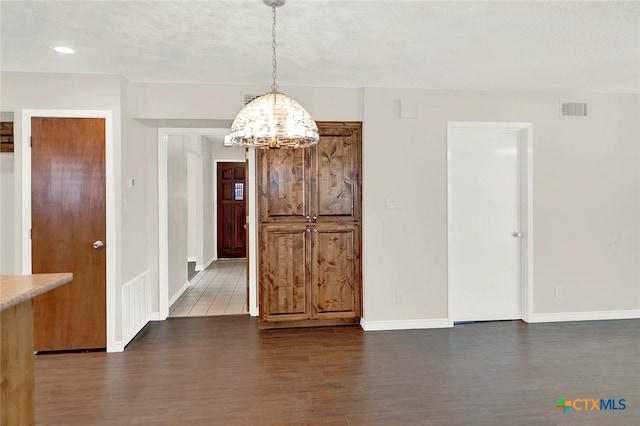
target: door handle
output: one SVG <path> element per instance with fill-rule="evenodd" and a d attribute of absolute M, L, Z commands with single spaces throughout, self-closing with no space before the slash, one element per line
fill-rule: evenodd
<path fill-rule="evenodd" d="M 93 243 L 93 248 L 97 250 L 99 250 L 103 248 L 104 247 L 104 243 L 102 241 L 98 240 Z"/>
<path fill-rule="evenodd" d="M 518 231 L 515 231 L 512 233 L 513 237 L 517 238 L 521 238 L 522 237 L 522 233 Z"/>

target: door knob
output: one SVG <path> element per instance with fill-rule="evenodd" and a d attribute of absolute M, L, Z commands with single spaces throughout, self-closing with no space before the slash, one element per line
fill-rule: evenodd
<path fill-rule="evenodd" d="M 99 250 L 103 248 L 104 247 L 104 243 L 102 241 L 98 240 L 93 243 L 93 248 L 97 250 Z"/>
<path fill-rule="evenodd" d="M 516 238 L 520 238 L 522 237 L 522 233 L 518 231 L 515 231 L 511 234 Z"/>

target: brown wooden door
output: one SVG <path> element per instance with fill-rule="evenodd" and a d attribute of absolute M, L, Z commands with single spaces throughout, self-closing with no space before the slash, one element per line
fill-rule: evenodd
<path fill-rule="evenodd" d="M 34 299 L 34 344 L 37 351 L 106 348 L 106 248 L 94 249 L 93 244 L 97 241 L 106 242 L 105 165 L 105 120 L 96 118 L 32 118 L 32 273 L 72 272 L 74 277 L 72 282 Z"/>
<path fill-rule="evenodd" d="M 361 242 L 361 123 L 318 123 L 321 138 L 318 146 L 307 149 L 287 149 L 258 151 L 258 208 L 260 222 L 259 278 L 261 327 L 305 326 L 356 323 L 362 314 Z"/>
<path fill-rule="evenodd" d="M 217 164 L 217 174 L 218 182 L 217 186 L 218 196 L 217 206 L 218 218 L 217 238 L 218 244 L 218 258 L 244 258 L 246 254 L 246 193 L 247 195 L 245 164 L 240 162 L 222 162 Z"/>
<path fill-rule="evenodd" d="M 358 225 L 346 223 L 336 223 L 332 224 L 319 224 L 313 228 L 312 237 L 311 259 L 312 295 L 313 299 L 311 317 L 320 319 L 331 318 L 352 318 L 361 316 L 360 273 L 360 234 Z"/>
<path fill-rule="evenodd" d="M 260 245 L 261 294 L 260 301 L 260 314 L 263 321 L 270 322 L 295 321 L 306 320 L 310 318 L 310 258 L 309 254 L 310 246 L 310 229 L 304 224 L 277 225 L 269 224 L 261 226 Z"/>

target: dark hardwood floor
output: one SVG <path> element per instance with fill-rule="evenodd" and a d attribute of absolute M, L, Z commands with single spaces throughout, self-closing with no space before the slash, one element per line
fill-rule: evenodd
<path fill-rule="evenodd" d="M 36 356 L 36 418 L 39 425 L 429 425 L 640 425 L 640 320 L 542 324 L 528 325 L 518 321 L 463 324 L 452 329 L 376 332 L 364 332 L 358 327 L 347 327 L 258 331 L 256 319 L 245 316 L 182 318 L 150 323 L 123 353 L 73 353 Z M 570 411 L 565 415 L 554 407 L 559 398 L 626 399 L 626 410 Z"/>

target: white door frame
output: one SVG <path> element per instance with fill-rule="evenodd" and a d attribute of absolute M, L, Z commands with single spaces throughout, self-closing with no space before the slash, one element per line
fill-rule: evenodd
<path fill-rule="evenodd" d="M 22 274 L 32 274 L 32 248 L 30 236 L 30 231 L 32 224 L 31 205 L 31 152 L 30 139 L 32 130 L 31 123 L 33 117 L 70 118 L 105 118 L 105 151 L 106 205 L 106 317 L 107 352 L 117 352 L 123 349 L 121 343 L 116 341 L 116 258 L 117 243 L 116 220 L 116 196 L 114 150 L 113 121 L 111 110 L 22 110 L 22 136 L 21 140 L 22 172 L 21 176 L 22 196 L 22 225 L 21 230 L 22 252 Z"/>
<path fill-rule="evenodd" d="M 165 320 L 169 314 L 168 255 L 168 203 L 167 156 L 168 136 L 196 135 L 211 136 L 226 136 L 229 132 L 229 128 L 158 128 L 158 198 L 159 230 L 158 275 L 159 312 L 151 314 L 153 320 Z M 252 317 L 258 315 L 257 306 L 257 234 L 255 209 L 257 197 L 255 184 L 250 184 L 248 196 L 249 208 L 247 213 L 249 217 L 248 231 L 249 237 L 249 313 Z M 249 184 L 256 181 L 255 164 L 255 154 L 254 150 L 249 150 L 248 169 Z M 215 227 L 217 228 L 217 181 L 216 170 L 214 170 L 214 215 Z M 217 229 L 214 233 L 214 259 L 217 259 Z M 213 159 L 215 163 L 222 161 L 235 161 L 233 160 L 217 160 Z M 237 160 L 243 162 L 245 158 Z"/>
<path fill-rule="evenodd" d="M 519 164 L 520 176 L 520 220 L 523 237 L 521 256 L 522 318 L 527 323 L 532 319 L 534 309 L 533 290 L 534 283 L 533 278 L 533 124 L 525 122 L 447 122 L 447 234 L 448 310 L 448 318 L 449 326 L 453 326 L 454 320 L 452 316 L 452 295 L 451 280 L 453 267 L 451 261 L 452 255 L 451 251 L 452 225 L 452 147 L 450 135 L 453 129 L 462 128 L 475 128 L 484 129 L 488 128 L 518 130 L 520 134 Z"/>

